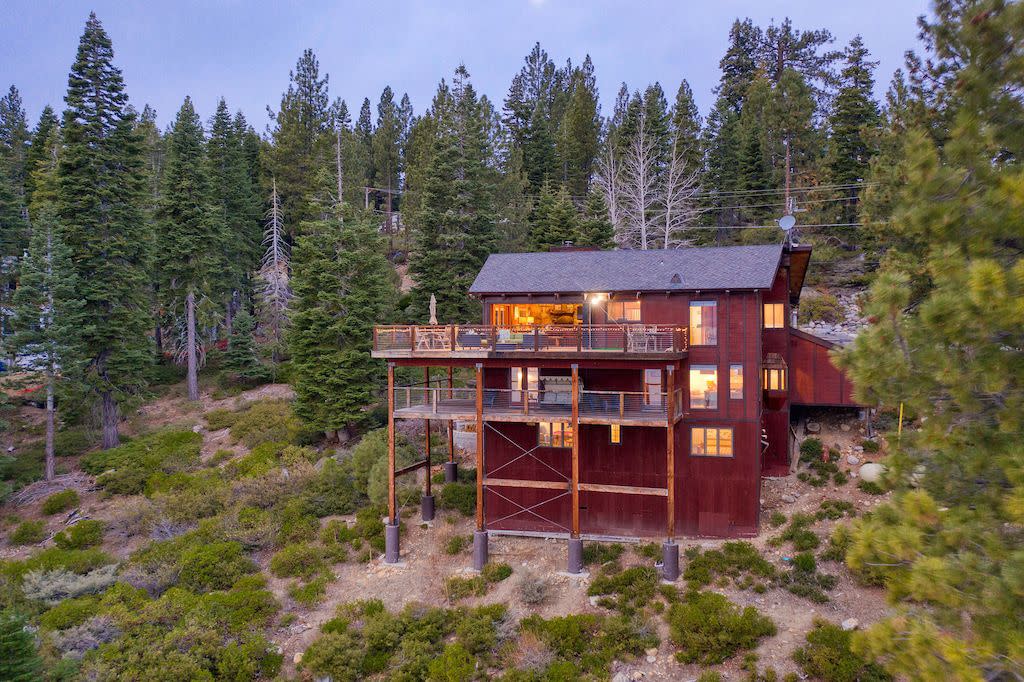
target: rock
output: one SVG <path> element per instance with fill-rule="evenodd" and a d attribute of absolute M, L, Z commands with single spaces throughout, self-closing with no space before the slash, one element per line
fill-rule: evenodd
<path fill-rule="evenodd" d="M 192 431 L 198 434 L 203 432 L 203 427 L 199 424 L 197 424 L 192 427 Z"/>
<path fill-rule="evenodd" d="M 656 656 L 658 652 L 658 648 L 650 648 L 645 651 L 646 656 Z"/>
<path fill-rule="evenodd" d="M 878 482 L 881 478 L 886 468 L 882 464 L 869 462 L 861 466 L 859 472 L 861 479 L 868 482 Z"/>
<path fill-rule="evenodd" d="M 813 434 L 820 433 L 821 430 L 821 426 L 818 422 L 808 421 L 805 426 L 806 432 Z"/>
<path fill-rule="evenodd" d="M 622 672 L 617 672 L 612 678 L 612 682 L 629 682 L 629 678 L 626 674 Z"/>
<path fill-rule="evenodd" d="M 848 464 L 853 465 L 857 465 L 860 463 L 860 459 L 856 456 L 851 454 L 847 458 L 847 460 Z"/>
<path fill-rule="evenodd" d="M 7 448 L 7 452 L 10 453 L 14 452 L 15 449 L 14 446 L 10 446 Z"/>
<path fill-rule="evenodd" d="M 293 662 L 296 666 L 297 665 L 302 662 L 303 656 L 303 652 L 298 652 L 294 654 L 293 658 Z"/>
<path fill-rule="evenodd" d="M 851 428 L 849 424 L 844 423 L 840 426 L 841 430 L 845 432 L 850 432 Z"/>
<path fill-rule="evenodd" d="M 857 445 L 859 446 L 853 446 L 852 451 L 855 453 L 861 454 L 864 452 L 864 448 L 865 447 Z"/>
<path fill-rule="evenodd" d="M 640 671 L 634 671 L 632 674 L 630 679 L 636 681 L 641 679 L 644 677 L 644 673 Z"/>
<path fill-rule="evenodd" d="M 596 607 L 598 604 L 599 597 L 597 596 L 591 596 L 590 595 L 589 600 L 591 606 Z"/>
<path fill-rule="evenodd" d="M 857 629 L 859 625 L 859 621 L 854 618 L 849 618 L 841 622 L 841 626 L 844 631 L 852 631 Z"/>
<path fill-rule="evenodd" d="M 797 500 L 796 499 L 793 495 L 786 493 L 788 494 L 783 494 L 781 497 L 782 501 L 786 503 L 793 503 Z"/>
<path fill-rule="evenodd" d="M 657 659 L 657 657 L 656 656 L 648 655 L 645 660 L 649 663 L 655 663 Z"/>

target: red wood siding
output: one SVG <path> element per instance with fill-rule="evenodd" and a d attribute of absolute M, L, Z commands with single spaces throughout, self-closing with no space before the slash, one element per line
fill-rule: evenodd
<path fill-rule="evenodd" d="M 852 396 L 852 384 L 846 375 L 836 367 L 829 356 L 829 352 L 835 344 L 802 331 L 794 330 L 790 337 L 790 350 L 792 359 L 791 400 L 794 404 L 809 406 L 859 406 Z"/>

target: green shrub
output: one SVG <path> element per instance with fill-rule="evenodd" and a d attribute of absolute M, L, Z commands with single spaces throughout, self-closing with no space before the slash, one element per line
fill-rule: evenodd
<path fill-rule="evenodd" d="M 326 569 L 323 550 L 318 546 L 306 543 L 296 543 L 285 547 L 273 555 L 270 562 L 270 569 L 272 574 L 278 577 L 299 577 L 309 579 Z"/>
<path fill-rule="evenodd" d="M 71 550 L 65 550 L 54 547 L 37 553 L 26 559 L 19 561 L 0 562 L 0 574 L 12 581 L 19 583 L 28 572 L 37 571 L 52 571 L 63 569 L 76 574 L 86 574 L 100 567 L 115 563 L 114 558 L 97 549 Z"/>
<path fill-rule="evenodd" d="M 224 409 L 215 409 L 208 412 L 204 415 L 209 430 L 214 431 L 232 427 L 241 415 L 241 413 L 234 410 Z"/>
<path fill-rule="evenodd" d="M 354 478 L 348 467 L 341 464 L 332 458 L 328 458 L 316 479 L 306 488 L 305 497 L 307 509 L 310 513 L 319 518 L 331 515 L 349 514 L 355 511 L 358 505 L 362 500 L 361 493 L 357 491 Z"/>
<path fill-rule="evenodd" d="M 829 539 L 829 545 L 821 555 L 821 560 L 841 562 L 845 561 L 847 551 L 852 543 L 852 535 L 849 526 L 842 524 L 835 527 Z"/>
<path fill-rule="evenodd" d="M 11 534 L 9 540 L 12 545 L 23 545 L 38 544 L 47 538 L 47 532 L 45 522 L 41 520 L 28 520 L 19 524 Z"/>
<path fill-rule="evenodd" d="M 102 521 L 89 519 L 81 521 L 58 533 L 54 537 L 55 544 L 62 549 L 82 549 L 102 544 L 105 525 Z"/>
<path fill-rule="evenodd" d="M 625 550 L 624 544 L 616 543 L 611 544 L 594 542 L 584 545 L 582 558 L 585 565 L 602 564 L 618 560 Z"/>
<path fill-rule="evenodd" d="M 357 537 L 355 530 L 349 526 L 345 521 L 337 519 L 331 519 L 322 529 L 320 535 L 320 540 L 324 545 L 341 544 L 347 544 Z"/>
<path fill-rule="evenodd" d="M 503 581 L 512 575 L 512 569 L 510 565 L 506 563 L 495 563 L 491 562 L 486 564 L 481 572 L 481 575 L 487 583 L 495 583 Z"/>
<path fill-rule="evenodd" d="M 476 485 L 454 482 L 443 486 L 438 499 L 438 506 L 442 509 L 456 511 L 467 517 L 474 516 L 476 507 Z"/>
<path fill-rule="evenodd" d="M 652 542 L 648 543 L 643 543 L 634 546 L 634 551 L 640 556 L 655 561 L 661 560 L 662 556 L 662 547 L 657 543 Z"/>
<path fill-rule="evenodd" d="M 267 400 L 252 403 L 239 413 L 230 427 L 232 437 L 251 448 L 268 441 L 291 443 L 298 443 L 304 429 L 301 420 L 295 415 L 289 402 L 282 400 Z"/>
<path fill-rule="evenodd" d="M 815 519 L 822 520 L 826 518 L 834 520 L 847 516 L 856 516 L 856 511 L 854 505 L 850 502 L 846 500 L 836 500 L 828 499 L 822 501 L 818 512 L 815 513 Z"/>
<path fill-rule="evenodd" d="M 773 511 L 770 516 L 769 520 L 769 524 L 774 528 L 780 527 L 786 523 L 787 519 L 786 515 L 779 511 Z"/>
<path fill-rule="evenodd" d="M 712 584 L 717 579 L 731 579 L 739 583 L 743 577 L 770 579 L 775 575 L 775 569 L 751 543 L 743 541 L 725 542 L 720 550 L 709 550 L 702 552 L 697 548 L 687 549 L 686 556 L 689 561 L 682 575 L 692 589 Z M 753 582 L 748 581 L 747 586 L 753 586 Z"/>
<path fill-rule="evenodd" d="M 687 594 L 681 602 L 671 605 L 667 615 L 671 639 L 681 649 L 677 654 L 678 660 L 685 663 L 699 663 L 703 665 L 715 665 L 727 660 L 740 651 L 754 649 L 761 638 L 776 634 L 776 627 L 770 618 L 762 615 L 753 607 L 739 608 L 724 596 L 713 592 L 694 592 Z"/>
<path fill-rule="evenodd" d="M 641 655 L 645 649 L 658 646 L 659 641 L 652 627 L 640 620 L 619 615 L 605 616 L 590 614 L 575 614 L 568 616 L 545 619 L 533 614 L 521 621 L 521 630 L 534 634 L 557 656 L 573 668 L 557 664 L 548 669 L 548 679 L 577 680 L 582 674 L 596 678 L 608 678 L 608 666 L 615 660 L 626 660 Z M 554 670 L 563 671 L 559 677 Z"/>
<path fill-rule="evenodd" d="M 863 480 L 858 481 L 858 488 L 864 492 L 873 495 L 881 495 L 886 492 L 884 488 L 876 482 Z"/>
<path fill-rule="evenodd" d="M 723 680 L 721 673 L 714 671 L 705 671 L 697 678 L 697 682 L 722 682 Z"/>
<path fill-rule="evenodd" d="M 200 545 L 189 548 L 181 555 L 179 580 L 182 586 L 198 592 L 229 589 L 241 576 L 258 571 L 254 563 L 243 554 L 242 546 L 238 543 L 227 541 Z"/>
<path fill-rule="evenodd" d="M 592 596 L 610 595 L 615 598 L 601 601 L 602 605 L 618 610 L 623 613 L 631 615 L 644 607 L 655 597 L 660 580 L 657 570 L 650 566 L 634 566 L 621 571 L 600 573 L 593 578 L 587 593 Z"/>
<path fill-rule="evenodd" d="M 865 453 L 877 453 L 880 449 L 880 445 L 878 441 L 869 439 L 865 439 L 861 441 L 861 445 Z"/>
<path fill-rule="evenodd" d="M 845 321 L 845 310 L 837 297 L 830 293 L 825 292 L 815 296 L 805 296 L 799 307 L 798 322 L 802 325 L 818 321 L 833 324 Z"/>
<path fill-rule="evenodd" d="M 472 679 L 475 666 L 475 661 L 460 643 L 454 643 L 445 647 L 440 657 L 430 663 L 428 679 L 432 682 L 461 682 Z"/>
<path fill-rule="evenodd" d="M 789 525 L 780 537 L 780 541 L 792 543 L 793 548 L 798 551 L 805 551 L 814 549 L 818 547 L 820 543 L 820 538 L 808 528 L 814 521 L 814 517 L 801 513 L 793 515 Z"/>
<path fill-rule="evenodd" d="M 332 632 L 323 634 L 305 650 L 301 663 L 301 669 L 312 671 L 317 678 L 329 678 L 339 682 L 360 680 L 361 676 L 362 652 L 359 641 L 352 633 L 345 632 Z"/>
<path fill-rule="evenodd" d="M 99 599 L 94 595 L 62 600 L 40 616 L 39 624 L 42 629 L 49 630 L 63 630 L 80 624 L 98 614 L 100 607 Z"/>
<path fill-rule="evenodd" d="M 98 476 L 97 481 L 108 494 L 136 494 L 146 491 L 149 479 L 156 473 L 172 473 L 186 471 L 198 467 L 202 436 L 191 431 L 166 430 L 138 438 L 115 448 L 89 453 L 82 458 L 81 466 L 87 472 Z"/>
<path fill-rule="evenodd" d="M 65 490 L 55 493 L 46 498 L 41 507 L 42 512 L 46 515 L 51 515 L 66 511 L 80 504 L 80 499 L 76 490 L 72 489 L 65 489 Z"/>
<path fill-rule="evenodd" d="M 793 565 L 796 570 L 807 573 L 813 573 L 816 569 L 816 562 L 812 553 L 805 552 L 796 555 L 793 559 Z"/>
<path fill-rule="evenodd" d="M 321 576 L 309 582 L 305 583 L 295 582 L 290 585 L 288 591 L 290 597 L 296 602 L 306 607 L 310 607 L 314 606 L 322 601 L 326 593 L 326 586 L 329 579 L 325 576 Z"/>
<path fill-rule="evenodd" d="M 457 576 L 452 576 L 447 579 L 445 583 L 445 591 L 447 599 L 453 603 L 465 598 L 472 596 L 483 596 L 487 590 L 487 581 L 480 575 L 467 577 Z"/>
<path fill-rule="evenodd" d="M 467 535 L 453 535 L 445 542 L 445 553 L 449 555 L 456 555 L 461 553 L 471 544 L 471 536 Z"/>
<path fill-rule="evenodd" d="M 821 460 L 824 450 L 821 440 L 813 437 L 808 437 L 800 444 L 800 462 L 808 463 L 814 460 Z"/>
<path fill-rule="evenodd" d="M 793 657 L 807 676 L 827 682 L 886 682 L 893 678 L 877 665 L 868 662 L 851 651 L 850 644 L 852 633 L 845 631 L 840 627 L 822 620 L 816 620 L 814 627 L 806 636 L 807 645 L 796 649 L 793 653 Z"/>

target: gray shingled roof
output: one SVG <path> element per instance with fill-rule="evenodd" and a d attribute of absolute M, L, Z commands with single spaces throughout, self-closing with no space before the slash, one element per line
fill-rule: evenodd
<path fill-rule="evenodd" d="M 567 251 L 563 252 L 491 254 L 470 289 L 473 294 L 500 293 L 558 293 L 739 289 L 766 289 L 771 287 L 779 264 L 782 250 L 782 245 L 687 248 L 664 250 Z"/>

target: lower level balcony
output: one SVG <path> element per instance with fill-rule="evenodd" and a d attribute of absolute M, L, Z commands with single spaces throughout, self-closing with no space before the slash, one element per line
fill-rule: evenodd
<path fill-rule="evenodd" d="M 668 393 L 655 391 L 639 392 L 583 390 L 579 392 L 578 410 L 580 423 L 593 424 L 613 424 L 663 427 L 669 424 Z M 513 422 L 568 422 L 572 415 L 571 390 L 533 390 L 483 389 L 481 411 L 484 421 Z M 457 388 L 414 386 L 394 387 L 394 417 L 402 419 L 476 420 L 477 412 L 477 388 Z M 682 417 L 682 389 L 675 389 L 673 423 Z"/>

